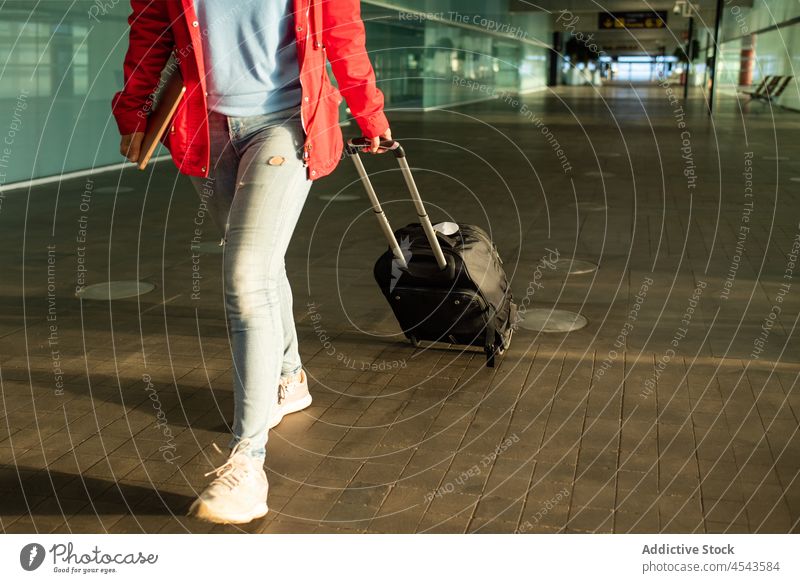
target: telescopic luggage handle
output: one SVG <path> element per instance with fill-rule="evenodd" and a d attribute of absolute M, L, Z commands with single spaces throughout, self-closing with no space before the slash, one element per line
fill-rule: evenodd
<path fill-rule="evenodd" d="M 440 269 L 447 267 L 447 262 L 442 251 L 440 243 L 426 211 L 405 156 L 405 152 L 399 142 L 395 140 L 381 140 L 380 147 L 392 152 L 397 160 L 415 207 L 419 219 L 433 252 L 436 262 Z M 407 267 L 407 263 L 389 222 L 382 208 L 359 154 L 360 149 L 371 145 L 371 140 L 362 137 L 348 140 L 345 150 L 347 154 L 353 161 L 360 178 L 365 188 L 381 228 L 389 244 L 395 258 L 402 267 Z"/>

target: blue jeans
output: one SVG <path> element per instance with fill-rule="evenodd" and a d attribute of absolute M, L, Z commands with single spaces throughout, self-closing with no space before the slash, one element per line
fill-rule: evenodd
<path fill-rule="evenodd" d="M 244 117 L 230 117 L 209 111 L 209 126 L 211 145 L 209 178 L 191 177 L 197 192 L 205 195 L 211 217 L 223 234 L 224 298 L 233 358 L 234 416 L 232 447 L 241 440 L 248 439 L 251 443 L 248 454 L 264 458 L 271 410 L 276 401 L 280 377 L 297 373 L 302 368 L 292 310 L 292 293 L 285 271 L 284 256 L 311 185 L 302 158 L 304 136 L 298 107 L 268 114 Z"/>

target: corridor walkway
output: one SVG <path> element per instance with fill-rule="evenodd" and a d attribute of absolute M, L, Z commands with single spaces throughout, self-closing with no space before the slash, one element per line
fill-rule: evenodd
<path fill-rule="evenodd" d="M 232 417 L 231 366 L 222 301 L 217 234 L 187 180 L 165 161 L 146 173 L 128 169 L 5 194 L 0 215 L 3 273 L 0 283 L 0 527 L 8 532 L 797 532 L 800 519 L 800 388 L 798 249 L 800 245 L 800 115 L 722 96 L 718 115 L 711 122 L 698 95 L 682 109 L 663 87 L 566 88 L 428 113 L 388 111 L 395 136 L 402 140 L 433 219 L 479 224 L 492 231 L 522 311 L 554 307 L 583 314 L 589 325 L 571 333 L 539 333 L 521 326 L 496 369 L 484 368 L 482 353 L 437 346 L 414 349 L 404 340 L 372 277 L 372 265 L 385 246 L 353 167 L 345 160 L 335 174 L 314 185 L 287 258 L 304 358 L 315 403 L 272 430 L 268 449 L 269 515 L 244 527 L 217 527 L 183 517 L 193 498 L 208 482 L 203 475 L 221 462 L 210 444 L 225 446 Z M 366 159 L 395 228 L 415 219 L 391 158 Z M 76 299 L 75 286 L 135 279 L 156 285 L 148 294 L 112 302 Z M 571 275 L 553 258 L 585 260 L 598 265 L 594 272 Z"/>

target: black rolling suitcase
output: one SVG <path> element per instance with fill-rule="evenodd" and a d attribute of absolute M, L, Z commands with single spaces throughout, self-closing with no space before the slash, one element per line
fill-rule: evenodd
<path fill-rule="evenodd" d="M 393 152 L 399 164 L 420 221 L 393 232 L 385 215 L 358 153 L 366 142 L 361 138 L 348 141 L 346 152 L 352 159 L 366 190 L 380 225 L 389 243 L 389 248 L 377 261 L 374 267 L 375 279 L 390 305 L 406 337 L 417 347 L 419 340 L 462 345 L 480 346 L 484 348 L 487 366 L 494 366 L 495 356 L 502 354 L 509 345 L 516 316 L 516 307 L 512 300 L 512 293 L 497 250 L 486 232 L 478 226 L 446 224 L 449 228 L 434 228 L 426 212 L 401 146 L 397 141 L 383 141 L 382 146 Z"/>

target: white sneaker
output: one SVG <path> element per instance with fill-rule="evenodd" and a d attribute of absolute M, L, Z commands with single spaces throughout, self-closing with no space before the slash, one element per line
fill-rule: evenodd
<path fill-rule="evenodd" d="M 267 502 L 268 484 L 262 461 L 249 455 L 244 451 L 249 445 L 249 441 L 243 440 L 236 445 L 225 463 L 205 475 L 216 474 L 216 477 L 192 505 L 188 515 L 204 520 L 220 524 L 237 523 L 247 523 L 268 513 Z"/>
<path fill-rule="evenodd" d="M 273 405 L 273 410 L 268 428 L 270 429 L 278 425 L 282 420 L 285 415 L 297 412 L 311 405 L 312 399 L 308 387 L 307 378 L 305 373 L 302 369 L 299 373 L 293 377 L 288 379 L 281 379 L 278 389 L 277 403 Z"/>

